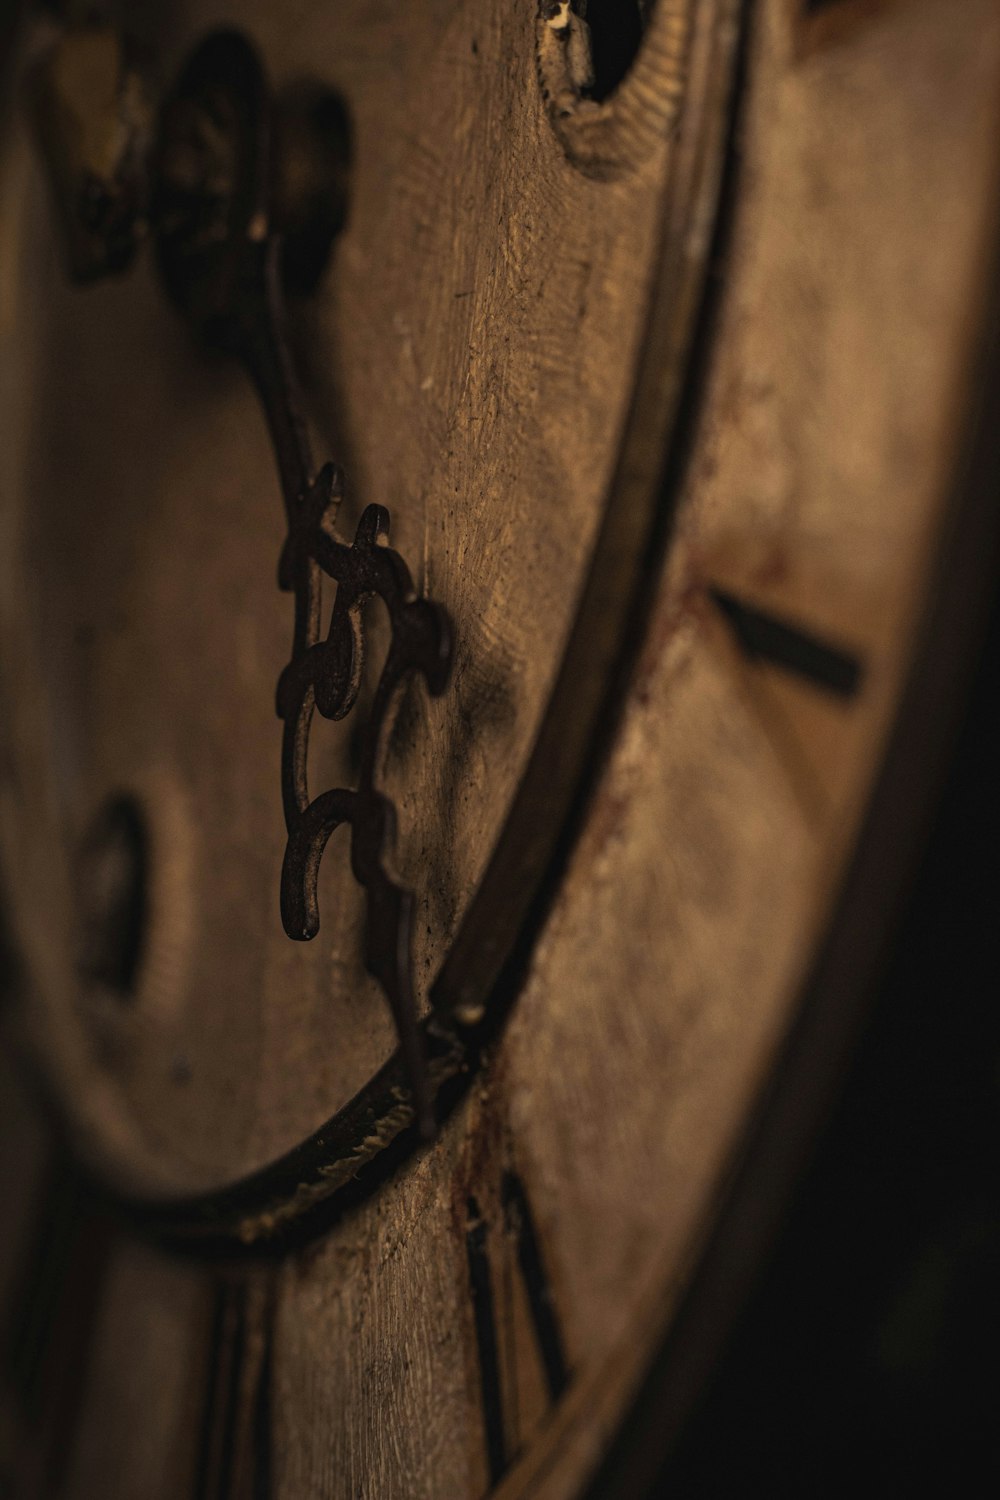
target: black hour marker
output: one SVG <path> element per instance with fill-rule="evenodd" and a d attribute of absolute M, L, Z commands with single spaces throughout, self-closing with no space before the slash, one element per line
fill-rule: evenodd
<path fill-rule="evenodd" d="M 271 1492 L 271 1370 L 273 1351 L 273 1295 L 270 1285 L 259 1280 L 221 1280 L 214 1294 L 209 1344 L 209 1361 L 194 1489 L 195 1500 L 267 1500 Z"/>
<path fill-rule="evenodd" d="M 95 1210 L 86 1190 L 68 1168 L 55 1167 L 44 1189 L 20 1276 L 15 1282 L 4 1338 L 4 1381 L 19 1409 L 29 1439 L 24 1455 L 24 1487 L 57 1488 L 72 1448 L 72 1436 L 82 1400 L 92 1335 L 109 1260 L 110 1240 L 107 1224 Z"/>
<path fill-rule="evenodd" d="M 745 603 L 726 591 L 710 587 L 709 596 L 727 619 L 745 655 L 752 660 L 762 660 L 807 680 L 817 687 L 840 697 L 853 697 L 860 689 L 864 666 L 858 657 L 788 622 Z"/>
<path fill-rule="evenodd" d="M 554 1402 L 561 1396 L 568 1382 L 569 1374 L 551 1287 L 546 1273 L 540 1244 L 523 1184 L 515 1174 L 507 1173 L 503 1180 L 502 1197 L 506 1227 L 516 1240 L 518 1262 L 531 1311 L 533 1324 L 551 1398 Z"/>
<path fill-rule="evenodd" d="M 801 0 L 801 13 L 803 24 L 810 29 L 817 28 L 821 36 L 834 35 L 840 31 L 842 22 L 854 21 L 875 12 L 885 4 L 888 0 Z"/>
<path fill-rule="evenodd" d="M 507 1468 L 507 1449 L 500 1370 L 499 1347 L 495 1305 L 487 1244 L 487 1223 L 481 1216 L 476 1200 L 470 1197 L 467 1204 L 468 1216 L 466 1246 L 476 1339 L 478 1349 L 483 1413 L 488 1465 L 491 1484 L 497 1483 Z"/>
<path fill-rule="evenodd" d="M 468 1198 L 466 1245 L 474 1323 L 479 1363 L 486 1452 L 491 1486 L 497 1484 L 507 1470 L 511 1456 L 504 1402 L 497 1309 L 489 1250 L 489 1226 L 475 1198 Z M 501 1186 L 504 1232 L 510 1237 L 525 1295 L 549 1398 L 554 1404 L 566 1388 L 570 1376 L 553 1296 L 527 1195 L 519 1177 L 507 1172 Z"/>

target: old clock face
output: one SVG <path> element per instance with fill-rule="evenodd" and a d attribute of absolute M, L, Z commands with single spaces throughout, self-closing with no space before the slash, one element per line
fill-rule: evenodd
<path fill-rule="evenodd" d="M 731 1302 L 860 1004 L 908 863 L 934 746 L 946 728 L 986 543 L 972 483 L 1000 200 L 1000 16 L 991 0 L 926 0 L 627 0 L 191 4 L 88 14 L 25 11 L 11 38 L 0 185 L 3 410 L 0 618 L 4 1016 L 5 1336 L 0 1466 L 13 1494 L 122 1497 L 568 1497 L 626 1493 L 616 1438 L 656 1365 L 663 1441 L 681 1421 L 697 1379 L 676 1328 Z"/>

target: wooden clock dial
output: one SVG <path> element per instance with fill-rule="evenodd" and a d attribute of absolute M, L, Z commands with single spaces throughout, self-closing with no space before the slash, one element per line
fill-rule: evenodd
<path fill-rule="evenodd" d="M 27 95 L 31 75 L 82 23 L 26 11 L 11 48 L 12 103 L 3 120 L 0 304 L 5 327 L 0 646 L 4 797 L 0 830 L 6 990 L 2 1144 L 8 1213 L 0 1261 L 5 1333 L 0 1473 L 14 1496 L 533 1498 L 639 1494 L 615 1439 L 636 1403 L 659 1399 L 664 1446 L 685 1418 L 698 1372 L 678 1329 L 714 1349 L 707 1304 L 724 1324 L 828 1089 L 902 888 L 987 576 L 990 515 L 975 491 L 1000 187 L 1000 17 L 989 1 L 905 0 L 654 0 L 628 8 L 488 0 L 150 6 L 138 22 L 150 97 L 163 97 L 208 33 L 235 27 L 264 67 L 276 120 L 311 91 L 338 121 L 347 210 L 321 277 L 289 300 L 289 337 L 315 453 L 345 467 L 337 534 L 350 539 L 366 505 L 383 504 L 418 593 L 443 607 L 454 635 L 450 679 L 437 695 L 415 680 L 400 693 L 377 767 L 398 826 L 387 860 L 414 899 L 412 965 L 437 1133 L 424 1139 L 385 993 L 365 965 L 366 896 L 338 831 L 319 867 L 320 934 L 290 943 L 277 911 L 284 842 L 275 686 L 288 658 L 292 605 L 274 581 L 286 530 L 268 430 L 240 365 L 197 338 L 165 296 L 155 254 L 88 288 L 69 282 Z M 355 720 L 314 724 L 308 767 L 315 790 L 355 779 L 387 628 L 373 616 L 371 665 Z"/>

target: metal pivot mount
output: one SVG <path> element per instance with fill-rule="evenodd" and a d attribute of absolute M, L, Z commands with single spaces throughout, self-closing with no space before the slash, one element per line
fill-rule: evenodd
<path fill-rule="evenodd" d="M 411 937 L 414 896 L 389 870 L 396 825 L 395 808 L 376 783 L 389 709 L 404 680 L 419 673 L 434 696 L 444 691 L 452 657 L 450 623 L 442 607 L 418 595 L 403 557 L 389 546 L 389 510 L 376 504 L 365 508 L 351 542 L 335 532 L 344 479 L 336 465 L 314 466 L 285 331 L 282 273 L 285 246 L 274 138 L 275 108 L 259 56 L 242 34 L 226 30 L 209 36 L 191 55 L 161 109 L 151 140 L 145 189 L 137 194 L 130 162 L 129 203 L 142 203 L 143 227 L 154 242 L 162 279 L 170 298 L 206 341 L 241 360 L 258 393 L 274 445 L 288 529 L 279 567 L 278 585 L 295 597 L 291 655 L 277 685 L 277 712 L 282 721 L 281 792 L 287 838 L 280 883 L 281 919 L 289 938 L 307 940 L 319 932 L 318 876 L 325 845 L 338 825 L 351 826 L 351 870 L 366 894 L 364 960 L 390 1005 L 408 1075 L 416 1120 L 425 1137 L 433 1133 L 432 1095 L 417 1020 Z M 365 650 L 364 605 L 377 597 L 386 606 L 391 638 L 364 729 L 357 787 L 329 789 L 311 798 L 306 777 L 313 714 L 337 721 L 351 713 L 361 687 Z M 312 192 L 313 223 L 293 223 L 307 260 L 322 260 L 342 216 L 335 180 Z M 327 632 L 320 633 L 324 575 L 336 588 Z M 91 276 L 122 267 L 122 254 L 102 265 L 90 238 Z M 114 217 L 118 244 L 122 242 L 121 213 Z M 104 184 L 105 197 L 115 198 L 114 182 Z"/>

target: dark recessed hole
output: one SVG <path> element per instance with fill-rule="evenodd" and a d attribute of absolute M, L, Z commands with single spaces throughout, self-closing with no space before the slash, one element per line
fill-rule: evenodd
<path fill-rule="evenodd" d="M 632 65 L 638 52 L 654 0 L 576 0 L 574 8 L 589 28 L 593 81 L 586 90 L 587 96 L 597 101 L 603 101 L 621 84 Z"/>
<path fill-rule="evenodd" d="M 314 291 L 328 262 L 333 241 L 346 225 L 353 151 L 351 123 L 344 100 L 334 91 L 311 82 L 302 82 L 287 89 L 280 98 L 273 118 L 274 140 L 271 212 L 274 224 L 283 237 L 282 276 L 289 291 L 305 295 Z"/>
<path fill-rule="evenodd" d="M 108 802 L 98 815 L 81 848 L 77 874 L 77 899 L 80 927 L 79 969 L 82 977 L 127 999 L 132 997 L 143 952 L 148 918 L 148 880 L 149 844 L 145 821 L 136 800 L 122 795 Z"/>

